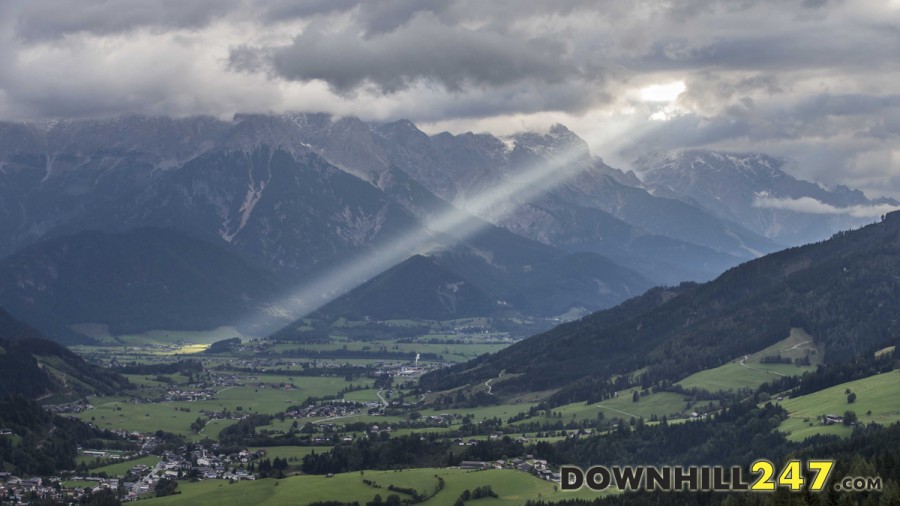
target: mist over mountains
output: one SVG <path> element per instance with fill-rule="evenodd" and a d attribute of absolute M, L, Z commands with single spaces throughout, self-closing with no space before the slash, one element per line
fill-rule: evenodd
<path fill-rule="evenodd" d="M 866 219 L 874 219 L 897 207 L 900 203 L 890 198 L 869 199 L 860 191 L 843 186 L 827 189 L 817 184 L 794 178 L 783 171 L 788 161 L 758 153 L 722 153 L 697 150 L 689 150 L 681 152 L 645 155 L 636 161 L 635 168 L 639 172 L 645 187 L 655 194 L 667 196 L 703 207 L 722 219 L 733 221 L 760 235 L 788 245 L 800 244 L 821 240 L 835 231 L 857 226 Z"/>
<path fill-rule="evenodd" d="M 228 315 L 223 323 L 240 323 L 244 312 L 259 314 L 266 333 L 381 273 L 366 271 L 322 293 L 325 299 L 283 302 L 311 278 L 334 272 L 403 243 L 393 264 L 421 254 L 416 269 L 398 269 L 383 281 L 366 287 L 362 301 L 416 289 L 428 291 L 423 297 L 447 302 L 448 285 L 471 287 L 462 305 L 449 304 L 449 315 L 496 310 L 543 317 L 610 307 L 655 285 L 711 279 L 731 266 L 786 246 L 824 238 L 837 230 L 873 221 L 859 209 L 894 205 L 842 187 L 832 191 L 786 175 L 775 160 L 765 156 L 694 152 L 642 158 L 631 173 L 610 167 L 591 154 L 583 140 L 560 124 L 545 133 L 524 133 L 501 139 L 489 134 L 427 135 L 406 120 L 381 125 L 321 114 L 286 114 L 277 116 L 239 115 L 229 122 L 207 117 L 171 118 L 127 116 L 112 119 L 37 123 L 0 123 L 0 257 L 0 276 L 4 281 L 0 302 L 53 338 L 75 339 L 66 329 L 77 323 L 132 324 L 128 331 L 212 323 L 216 314 Z M 788 206 L 760 207 L 760 198 L 813 199 L 831 207 L 829 213 L 810 213 Z M 537 169 L 550 173 L 549 183 L 528 192 L 514 191 L 517 179 Z M 135 298 L 106 313 L 83 303 L 118 298 L 128 286 Z M 449 214 L 463 217 L 467 231 L 437 229 L 431 222 Z M 180 270 L 152 269 L 151 253 L 156 248 L 177 261 Z M 137 266 L 145 266 L 157 288 L 149 289 L 136 278 Z M 186 313 L 181 317 L 158 302 L 168 294 Z M 432 285 L 417 285 L 422 269 L 431 272 Z M 412 234 L 423 239 L 410 246 L 400 240 Z"/>

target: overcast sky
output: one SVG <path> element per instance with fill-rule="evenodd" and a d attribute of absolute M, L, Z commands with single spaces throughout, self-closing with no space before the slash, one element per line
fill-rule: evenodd
<path fill-rule="evenodd" d="M 275 0 L 0 0 L 0 120 L 100 117 L 128 113 L 178 115 L 210 114 L 229 119 L 235 112 L 321 111 L 378 121 L 408 118 L 428 132 L 492 131 L 498 135 L 563 123 L 590 142 L 593 153 L 622 168 L 644 151 L 696 147 L 763 152 L 792 158 L 792 174 L 830 184 L 845 183 L 874 194 L 900 194 L 900 0 L 581 1 L 577 0 L 533 1 Z"/>

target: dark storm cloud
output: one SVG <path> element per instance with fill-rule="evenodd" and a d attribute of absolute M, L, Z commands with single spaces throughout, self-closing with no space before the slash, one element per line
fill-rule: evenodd
<path fill-rule="evenodd" d="M 817 119 L 823 119 L 827 116 L 866 116 L 875 115 L 900 108 L 900 95 L 896 94 L 883 96 L 858 94 L 843 94 L 839 95 L 829 94 L 822 94 L 800 100 L 794 110 L 795 115 L 810 120 Z"/>
<path fill-rule="evenodd" d="M 755 34 L 739 35 L 732 38 L 720 38 L 701 45 L 689 39 L 658 40 L 652 50 L 633 62 L 635 68 L 646 70 L 688 70 L 701 68 L 770 70 L 779 71 L 815 67 L 846 67 L 853 68 L 879 66 L 900 52 L 900 37 L 884 37 L 877 35 L 862 37 L 852 42 L 827 31 L 808 34 L 789 33 L 779 34 Z"/>
<path fill-rule="evenodd" d="M 360 18 L 366 34 L 369 36 L 393 32 L 411 21 L 413 17 L 420 13 L 427 13 L 434 15 L 446 12 L 452 4 L 443 0 L 377 0 L 362 3 L 362 8 Z"/>
<path fill-rule="evenodd" d="M 393 93 L 417 83 L 431 83 L 454 93 L 471 86 L 481 87 L 491 94 L 490 88 L 528 79 L 537 85 L 563 81 L 599 78 L 604 72 L 604 66 L 582 58 L 585 45 L 573 43 L 571 38 L 559 32 L 534 35 L 512 28 L 518 22 L 564 15 L 585 11 L 597 14 L 596 3 L 583 0 L 571 0 L 555 2 L 526 1 L 512 2 L 486 2 L 431 0 L 372 0 L 355 5 L 348 1 L 341 11 L 354 10 L 353 24 L 339 31 L 316 25 L 298 35 L 290 45 L 263 47 L 235 46 L 229 60 L 232 69 L 240 71 L 259 71 L 264 61 L 269 62 L 268 71 L 285 79 L 300 81 L 322 80 L 337 91 L 345 94 L 361 86 L 373 86 L 382 92 Z"/>
<path fill-rule="evenodd" d="M 897 141 L 900 131 L 900 0 L 641 0 L 634 2 L 583 0 L 305 0 L 0 0 L 0 119 L 101 116 L 132 112 L 171 115 L 314 110 L 378 120 L 407 119 L 466 130 L 474 124 L 516 124 L 564 121 L 595 141 L 597 154 L 622 160 L 645 149 L 707 148 L 769 151 L 807 161 L 797 166 L 826 180 L 868 183 L 880 176 L 900 195 Z M 643 87 L 683 83 L 685 91 L 675 100 L 642 97 Z M 616 134 L 595 134 L 609 126 Z"/>
<path fill-rule="evenodd" d="M 550 111 L 564 111 L 578 114 L 584 113 L 600 104 L 610 101 L 611 97 L 591 82 L 571 83 L 554 83 L 536 86 L 529 82 L 520 82 L 500 87 L 496 87 L 487 92 L 481 91 L 455 95 L 455 100 L 447 100 L 433 106 L 424 111 L 417 107 L 420 121 L 429 122 L 441 121 L 447 118 L 461 118 L 472 119 L 509 114 L 532 114 Z"/>
<path fill-rule="evenodd" d="M 240 0 L 127 0 L 123 1 L 103 0 L 31 0 L 24 2 L 16 17 L 16 34 L 23 39 L 54 39 L 69 34 L 84 32 L 101 35 L 122 33 L 133 29 L 147 27 L 162 29 L 203 27 L 213 20 L 232 12 L 239 4 Z"/>
<path fill-rule="evenodd" d="M 583 69 L 566 55 L 566 46 L 560 41 L 547 38 L 516 38 L 494 32 L 446 26 L 427 14 L 389 32 L 365 38 L 351 29 L 337 33 L 311 29 L 298 36 L 289 46 L 272 49 L 269 57 L 274 71 L 284 78 L 304 81 L 323 80 L 344 94 L 368 83 L 387 93 L 395 92 L 422 81 L 438 84 L 451 91 L 458 91 L 470 86 L 494 87 L 524 80 L 533 80 L 539 83 L 553 83 L 582 77 Z M 239 68 L 242 60 L 233 54 L 231 64 Z"/>
<path fill-rule="evenodd" d="M 298 2 L 294 0 L 272 0 L 259 6 L 263 14 L 263 19 L 269 22 L 281 21 L 299 18 L 304 18 L 343 12 L 351 9 L 360 4 L 359 0 L 310 0 L 302 2 Z"/>

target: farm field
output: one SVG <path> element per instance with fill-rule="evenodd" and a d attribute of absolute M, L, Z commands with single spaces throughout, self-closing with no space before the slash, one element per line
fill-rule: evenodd
<path fill-rule="evenodd" d="M 731 391 L 743 388 L 755 388 L 780 376 L 800 375 L 807 371 L 815 370 L 816 365 L 822 361 L 822 352 L 813 346 L 812 337 L 800 328 L 793 328 L 787 338 L 758 352 L 742 357 L 737 357 L 728 364 L 696 373 L 678 382 L 678 384 L 687 389 L 697 388 L 713 392 L 722 390 Z M 761 363 L 761 358 L 775 355 L 792 359 L 808 357 L 811 365 L 805 366 L 776 363 Z"/>
<path fill-rule="evenodd" d="M 149 455 L 140 458 L 124 461 L 89 470 L 91 474 L 105 473 L 110 476 L 124 476 L 134 466 L 143 464 L 149 467 L 156 465 L 159 461 L 160 457 L 153 455 Z"/>
<path fill-rule="evenodd" d="M 593 407 L 602 409 L 606 418 L 627 416 L 637 418 L 642 417 L 647 420 L 654 416 L 661 418 L 665 416 L 670 417 L 688 412 L 686 397 L 680 394 L 669 392 L 658 392 L 639 397 L 638 402 L 633 402 L 632 398 L 633 394 L 637 389 L 630 389 L 619 393 L 617 397 L 594 404 Z"/>
<path fill-rule="evenodd" d="M 558 500 L 598 497 L 597 493 L 588 491 L 568 492 L 554 491 L 554 484 L 525 473 L 509 470 L 470 471 L 452 468 L 444 469 L 425 468 L 397 471 L 370 471 L 338 474 L 332 477 L 318 476 L 295 476 L 278 481 L 269 479 L 231 484 L 217 480 L 179 484 L 180 495 L 150 499 L 150 505 L 213 505 L 222 506 L 252 504 L 269 505 L 303 505 L 324 500 L 367 503 L 377 494 L 386 499 L 391 493 L 407 499 L 408 495 L 388 490 L 388 486 L 392 485 L 403 488 L 411 488 L 425 494 L 434 493 L 438 486 L 438 476 L 444 479 L 445 487 L 422 504 L 426 506 L 444 506 L 453 504 L 464 490 L 490 485 L 498 497 L 479 499 L 477 504 L 490 505 L 519 505 L 530 499 Z M 376 488 L 362 482 L 369 479 L 381 488 Z"/>
<path fill-rule="evenodd" d="M 311 453 L 325 453 L 330 451 L 332 447 L 324 446 L 282 446 L 278 447 L 250 447 L 247 451 L 254 452 L 262 449 L 266 450 L 266 458 L 271 459 L 279 458 L 288 459 L 294 458 L 301 459 L 305 456 Z"/>
<path fill-rule="evenodd" d="M 443 360 L 457 362 L 466 361 L 485 353 L 492 353 L 507 347 L 510 343 L 493 343 L 471 342 L 447 344 L 427 342 L 431 339 L 416 340 L 418 342 L 406 343 L 408 342 L 398 343 L 389 340 L 367 341 L 340 341 L 329 343 L 304 343 L 290 344 L 282 343 L 275 345 L 274 350 L 280 353 L 296 350 L 304 350 L 321 353 L 325 356 L 330 352 L 341 350 L 370 352 L 375 353 L 379 352 L 432 354 L 440 356 Z"/>
<path fill-rule="evenodd" d="M 424 416 L 428 416 L 444 414 L 458 415 L 462 416 L 471 415 L 475 422 L 487 419 L 498 418 L 505 420 L 521 412 L 527 412 L 531 407 L 536 405 L 536 403 L 520 403 L 518 404 L 504 404 L 493 406 L 488 406 L 469 408 L 437 409 L 423 410 L 419 412 Z"/>
<path fill-rule="evenodd" d="M 631 419 L 631 417 L 649 419 L 654 416 L 660 418 L 664 416 L 671 418 L 679 416 L 686 416 L 688 402 L 682 394 L 668 392 L 659 392 L 640 397 L 638 402 L 633 402 L 632 395 L 636 388 L 621 391 L 618 397 L 600 402 L 588 404 L 582 402 L 569 404 L 553 408 L 550 416 L 542 415 L 526 418 L 526 422 L 530 421 L 547 422 L 560 421 L 564 422 L 589 420 L 596 419 L 601 412 L 606 419 L 617 418 Z M 562 417 L 557 417 L 555 413 L 559 413 Z"/>
<path fill-rule="evenodd" d="M 82 420 L 91 422 L 101 429 L 118 429 L 148 433 L 160 430 L 177 434 L 190 435 L 190 425 L 199 415 L 195 406 L 191 406 L 191 412 L 184 412 L 177 409 L 178 405 L 187 403 L 133 403 L 122 397 L 96 397 L 91 400 L 96 407 L 74 415 Z"/>
<path fill-rule="evenodd" d="M 833 434 L 848 436 L 853 428 L 839 424 L 824 426 L 818 418 L 826 414 L 842 415 L 847 409 L 856 412 L 859 423 L 869 423 L 873 422 L 884 425 L 900 421 L 900 370 L 892 371 L 838 385 L 807 395 L 791 399 L 786 399 L 780 403 L 789 412 L 789 418 L 781 423 L 779 430 L 788 433 L 788 440 L 799 441 L 816 434 Z M 856 394 L 856 400 L 852 403 L 847 402 L 847 389 Z"/>

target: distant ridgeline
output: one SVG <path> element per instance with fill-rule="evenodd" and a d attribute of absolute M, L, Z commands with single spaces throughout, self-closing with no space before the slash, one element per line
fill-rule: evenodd
<path fill-rule="evenodd" d="M 88 342 L 103 325 L 111 336 L 164 329 L 197 331 L 233 325 L 246 335 L 269 335 L 285 322 L 270 315 L 291 313 L 284 302 L 323 275 L 332 285 L 321 292 L 343 292 L 363 278 L 369 282 L 321 311 L 327 318 L 416 319 L 448 320 L 472 316 L 551 318 L 609 308 L 656 285 L 711 279 L 730 267 L 800 241 L 816 240 L 866 219 L 843 214 L 823 215 L 759 206 L 760 195 L 792 199 L 809 198 L 839 208 L 899 204 L 891 199 L 868 199 L 862 192 L 841 187 L 830 191 L 781 171 L 784 162 L 764 155 L 690 151 L 646 156 L 632 165 L 641 175 L 612 168 L 590 152 L 587 142 L 563 126 L 504 137 L 473 133 L 428 135 L 406 120 L 371 125 L 353 117 L 291 113 L 280 115 L 239 114 L 227 121 L 209 117 L 168 118 L 139 116 L 37 123 L 0 122 L 0 295 L 1 305 L 59 343 Z M 402 260 L 404 255 L 427 250 L 428 257 L 412 256 L 384 274 L 376 267 L 345 282 L 330 274 L 371 259 L 373 252 L 391 252 L 392 262 Z M 436 233 L 428 222 L 457 215 L 467 225 Z M 305 325 L 291 323 L 277 339 L 307 340 Z M 539 175 L 541 183 L 518 193 L 509 182 Z M 422 243 L 397 248 L 411 237 L 422 237 Z"/>
<path fill-rule="evenodd" d="M 696 372 L 718 366 L 744 355 L 757 352 L 787 337 L 794 326 L 805 329 L 823 351 L 826 364 L 842 363 L 892 344 L 900 334 L 900 228 L 900 212 L 892 212 L 880 222 L 856 230 L 837 233 L 829 241 L 787 249 L 732 268 L 713 281 L 704 284 L 684 283 L 676 287 L 657 287 L 612 309 L 600 311 L 516 344 L 493 355 L 485 355 L 464 364 L 427 374 L 420 381 L 424 389 L 441 390 L 484 381 L 506 371 L 508 379 L 494 385 L 495 394 L 563 388 L 559 394 L 570 401 L 589 397 L 588 393 L 618 388 L 607 381 L 612 376 L 641 371 L 633 381 L 645 387 L 669 385 Z"/>
<path fill-rule="evenodd" d="M 88 394 L 113 394 L 130 385 L 126 379 L 108 370 L 90 365 L 63 346 L 42 338 L 36 330 L 9 315 L 4 309 L 0 307 L 0 427 L 10 431 L 17 438 L 14 444 L 9 437 L 0 437 L 0 470 L 11 471 L 21 475 L 49 476 L 66 469 L 74 469 L 78 446 L 89 440 L 103 439 L 108 440 L 119 439 L 113 433 L 93 428 L 82 422 L 71 418 L 53 415 L 45 410 L 33 399 L 47 397 L 55 394 L 80 396 Z"/>
<path fill-rule="evenodd" d="M 14 314 L 34 324 L 45 336 L 67 344 L 90 341 L 87 337 L 71 330 L 73 323 L 102 322 L 115 334 L 137 332 L 155 328 L 196 329 L 214 328 L 234 315 L 243 313 L 278 293 L 278 285 L 270 274 L 253 266 L 220 245 L 166 229 L 143 228 L 116 234 L 90 231 L 42 240 L 0 260 L 0 303 Z"/>
<path fill-rule="evenodd" d="M 65 347 L 42 338 L 36 330 L 9 315 L 4 309 L 0 308 L 0 397 L 13 394 L 34 398 L 47 394 L 72 392 L 78 395 L 98 393 L 105 394 L 112 394 L 130 386 L 127 379 L 103 368 L 92 366 Z"/>
<path fill-rule="evenodd" d="M 120 438 L 111 432 L 97 429 L 75 419 L 51 414 L 45 410 L 36 402 L 21 396 L 0 396 L 0 426 L 9 430 L 19 438 L 18 445 L 11 445 L 8 438 L 0 438 L 0 468 L 24 475 L 51 476 L 62 470 L 75 469 L 75 458 L 78 452 L 77 446 L 87 441 L 99 439 L 114 440 Z"/>

